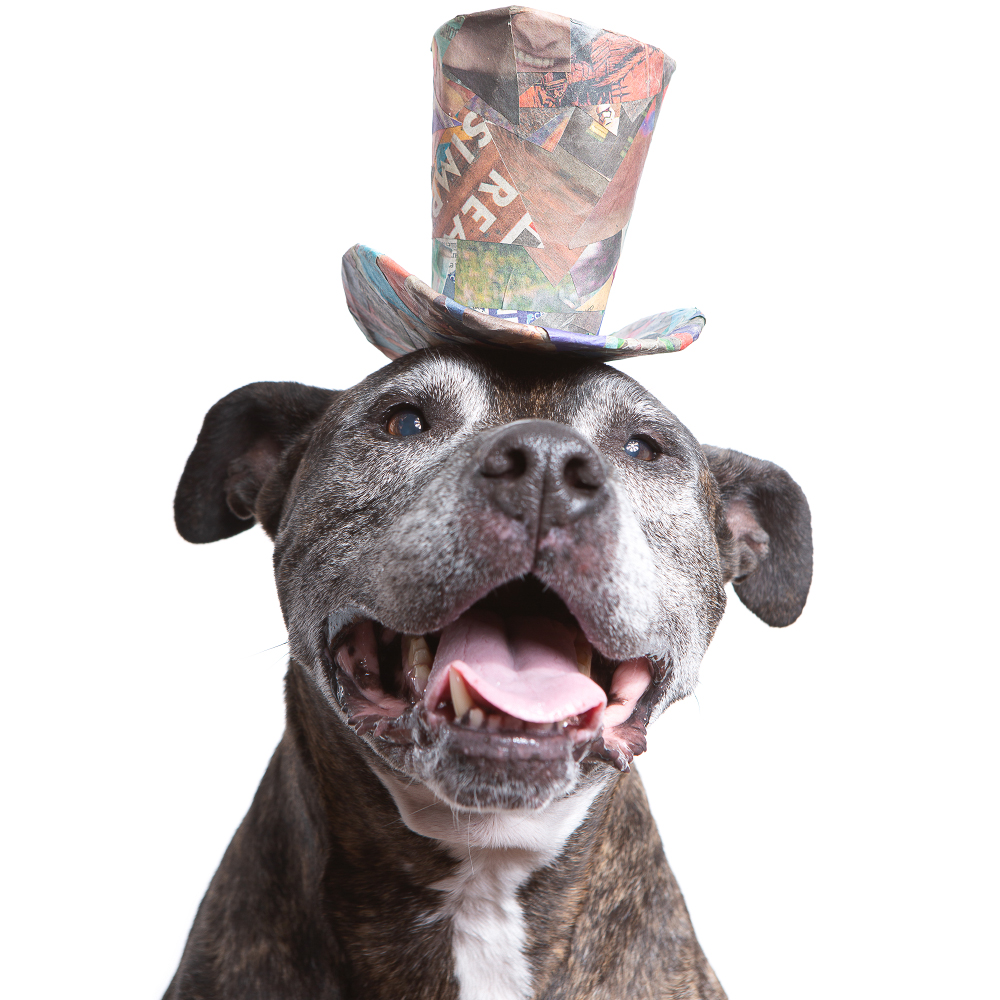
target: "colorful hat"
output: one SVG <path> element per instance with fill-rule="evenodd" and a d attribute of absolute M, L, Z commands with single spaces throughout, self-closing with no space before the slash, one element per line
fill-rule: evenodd
<path fill-rule="evenodd" d="M 681 350 L 697 339 L 705 320 L 697 309 L 673 310 L 640 319 L 612 334 L 601 334 L 601 325 L 649 144 L 674 63 L 662 51 L 628 37 L 527 8 L 512 7 L 455 17 L 433 35 L 434 101 L 432 152 L 432 287 L 384 255 L 358 244 L 343 256 L 343 277 L 348 307 L 368 339 L 391 359 L 425 347 L 458 344 L 569 352 L 608 359 Z"/>

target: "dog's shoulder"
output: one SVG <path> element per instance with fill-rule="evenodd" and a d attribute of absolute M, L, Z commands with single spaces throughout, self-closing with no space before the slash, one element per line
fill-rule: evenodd
<path fill-rule="evenodd" d="M 668 864 L 639 775 L 634 771 L 620 776 L 607 793 L 612 798 L 606 809 L 595 811 L 573 836 L 559 864 L 537 872 L 524 892 L 525 917 L 532 930 L 529 954 L 538 996 L 553 1000 L 587 997 L 671 998 L 680 996 L 705 1000 L 725 1000 L 725 995 L 697 941 L 681 891 Z"/>
<path fill-rule="evenodd" d="M 313 1000 L 342 1000 L 342 949 L 322 916 L 320 895 L 309 887 L 321 884 L 325 846 L 315 842 L 323 827 L 308 816 L 313 796 L 310 777 L 285 735 L 271 759 L 253 803 L 230 844 L 198 910 L 177 972 L 163 1000 L 217 1000 L 255 996 L 309 997 Z"/>

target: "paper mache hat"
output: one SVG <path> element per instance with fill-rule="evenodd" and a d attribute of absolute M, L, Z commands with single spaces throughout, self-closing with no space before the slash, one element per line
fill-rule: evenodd
<path fill-rule="evenodd" d="M 518 6 L 455 17 L 438 29 L 433 38 L 434 92 L 432 151 L 432 283 L 431 287 L 382 254 L 359 244 L 343 255 L 343 277 L 348 307 L 369 341 L 392 359 L 425 347 L 459 344 L 577 353 L 605 360 L 681 350 L 697 339 L 705 320 L 697 309 L 673 310 L 640 319 L 611 334 L 601 334 L 601 325 L 652 134 L 675 63 L 660 50 L 631 38 L 554 15 Z"/>

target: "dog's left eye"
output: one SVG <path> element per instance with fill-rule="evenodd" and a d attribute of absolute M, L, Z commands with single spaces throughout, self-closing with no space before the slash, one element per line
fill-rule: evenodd
<path fill-rule="evenodd" d="M 659 451 L 649 442 L 645 439 L 634 434 L 624 446 L 624 451 L 631 457 L 641 461 L 648 462 L 654 461 L 659 456 Z"/>
<path fill-rule="evenodd" d="M 386 426 L 386 431 L 390 434 L 396 436 L 408 436 L 423 433 L 427 428 L 425 420 L 418 410 L 407 408 L 396 411 L 389 419 Z"/>

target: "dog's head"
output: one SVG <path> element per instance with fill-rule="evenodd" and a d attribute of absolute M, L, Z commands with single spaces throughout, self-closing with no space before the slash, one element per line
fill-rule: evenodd
<path fill-rule="evenodd" d="M 290 383 L 257 383 L 231 393 L 210 409 L 178 489 L 175 511 L 179 533 L 192 542 L 214 541 L 238 533 L 258 520 L 275 542 L 274 567 L 292 654 L 330 706 L 330 725 L 347 724 L 401 778 L 417 780 L 453 806 L 484 810 L 538 808 L 572 789 L 582 771 L 627 763 L 645 748 L 646 723 L 694 687 L 699 664 L 724 610 L 724 584 L 732 580 L 742 601 L 769 625 L 788 625 L 800 614 L 809 588 L 812 558 L 809 513 L 803 493 L 784 471 L 767 462 L 703 445 L 644 388 L 614 368 L 570 358 L 452 350 L 415 352 L 386 366 L 350 390 L 331 391 Z"/>

